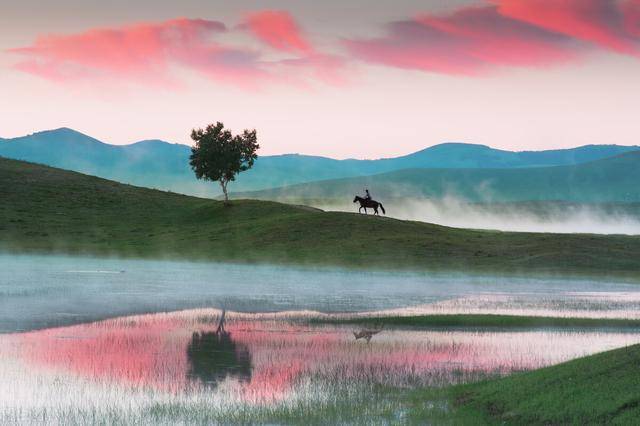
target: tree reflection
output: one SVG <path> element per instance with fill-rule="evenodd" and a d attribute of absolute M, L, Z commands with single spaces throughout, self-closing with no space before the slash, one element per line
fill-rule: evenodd
<path fill-rule="evenodd" d="M 187 349 L 187 354 L 189 365 L 187 377 L 192 380 L 198 380 L 210 387 L 216 387 L 218 383 L 229 377 L 235 377 L 242 381 L 248 381 L 251 377 L 251 358 L 248 349 L 243 345 L 235 343 L 231 337 L 231 333 L 222 330 L 218 332 L 206 332 L 194 333 Z"/>

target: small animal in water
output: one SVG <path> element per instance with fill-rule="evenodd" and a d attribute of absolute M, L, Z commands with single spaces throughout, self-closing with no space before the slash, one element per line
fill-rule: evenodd
<path fill-rule="evenodd" d="M 361 338 L 365 339 L 367 343 L 369 343 L 373 336 L 377 334 L 381 331 L 383 331 L 381 329 L 373 330 L 363 329 L 361 330 L 353 333 L 355 340 L 361 339 Z"/>

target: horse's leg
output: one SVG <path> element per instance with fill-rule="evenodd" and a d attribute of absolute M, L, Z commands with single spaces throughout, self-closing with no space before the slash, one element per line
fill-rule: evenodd
<path fill-rule="evenodd" d="M 379 215 L 377 207 L 374 207 L 374 209 L 375 215 Z"/>

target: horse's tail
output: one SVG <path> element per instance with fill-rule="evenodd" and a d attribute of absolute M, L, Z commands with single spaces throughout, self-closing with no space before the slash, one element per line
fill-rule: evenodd
<path fill-rule="evenodd" d="M 384 215 L 385 214 L 386 216 L 386 212 L 382 204 L 383 203 L 379 203 L 379 205 Z"/>

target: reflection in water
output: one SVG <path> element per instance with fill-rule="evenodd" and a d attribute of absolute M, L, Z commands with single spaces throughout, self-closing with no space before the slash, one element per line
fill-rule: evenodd
<path fill-rule="evenodd" d="M 199 380 L 206 386 L 213 388 L 220 382 L 229 377 L 234 377 L 243 382 L 248 382 L 251 378 L 251 358 L 248 348 L 241 344 L 237 344 L 231 337 L 231 332 L 219 331 L 221 332 L 194 332 L 187 348 L 187 354 L 189 366 L 186 378 Z"/>
<path fill-rule="evenodd" d="M 118 318 L 86 324 L 22 333 L 0 335 L 0 423 L 21 424 L 26 412 L 36 425 L 46 418 L 60 424 L 87 423 L 87 419 L 116 415 L 103 423 L 159 424 L 157 416 L 208 413 L 190 423 L 243 423 L 238 414 L 283 407 L 287 410 L 306 405 L 315 407 L 369 396 L 381 386 L 403 388 L 447 385 L 546 366 L 593 353 L 640 342 L 640 334 L 613 330 L 530 330 L 522 331 L 426 330 L 385 327 L 369 344 L 354 340 L 352 325 L 318 324 L 311 321 L 308 313 L 274 315 L 230 313 L 225 324 L 219 311 L 212 308 Z M 258 416 L 246 423 L 260 423 L 264 418 Z M 215 319 L 226 325 L 215 327 Z"/>

